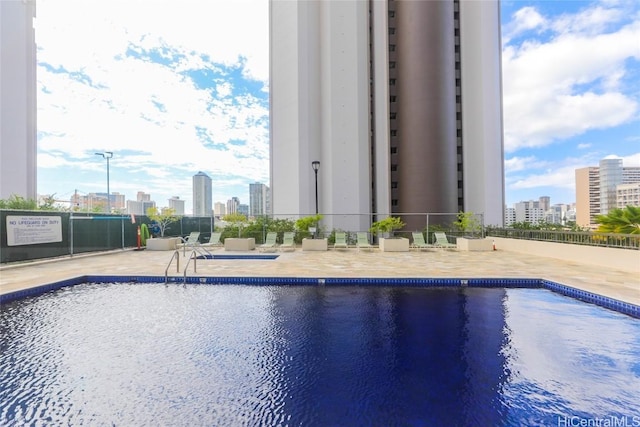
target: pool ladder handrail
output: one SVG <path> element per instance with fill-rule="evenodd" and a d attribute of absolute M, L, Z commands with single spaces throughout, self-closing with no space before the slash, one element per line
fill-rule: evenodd
<path fill-rule="evenodd" d="M 176 272 L 179 273 L 180 254 L 180 250 L 175 250 L 172 255 L 170 260 L 165 270 L 165 284 L 169 283 L 168 282 L 168 271 L 175 257 L 176 261 Z"/>
<path fill-rule="evenodd" d="M 190 263 L 192 259 L 194 262 L 194 273 L 196 273 L 197 272 L 196 265 L 198 254 L 197 250 L 192 250 L 186 265 L 183 272 L 184 280 L 184 284 L 186 284 L 187 275 L 187 271 Z"/>
<path fill-rule="evenodd" d="M 165 284 L 169 283 L 168 282 L 168 271 L 171 266 L 175 257 L 176 260 L 176 272 L 179 273 L 181 268 L 179 267 L 180 261 L 180 250 L 178 249 L 174 251 L 174 252 L 165 270 Z M 184 281 L 186 285 L 187 270 L 192 259 L 194 262 L 194 273 L 198 272 L 197 271 L 197 267 L 196 260 L 198 256 L 198 251 L 192 250 L 186 265 L 183 271 Z"/>

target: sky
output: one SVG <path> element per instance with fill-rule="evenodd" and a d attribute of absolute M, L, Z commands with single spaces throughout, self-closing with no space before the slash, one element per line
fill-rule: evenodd
<path fill-rule="evenodd" d="M 76 191 L 81 195 L 106 191 L 107 162 L 95 152 L 114 152 L 109 164 L 109 188 L 134 201 L 139 190 L 149 194 L 159 207 L 168 206 L 168 199 L 176 195 L 185 201 L 186 213 L 192 212 L 192 176 L 202 170 L 213 179 L 213 203 L 237 197 L 247 205 L 250 182 L 269 184 L 269 109 L 268 0 L 37 0 L 36 29 L 38 55 L 38 193 L 67 201 Z M 622 157 L 624 166 L 640 166 L 640 3 L 636 0 L 554 1 L 501 1 L 502 31 L 504 149 L 505 155 L 505 199 L 506 205 L 550 195 L 552 204 L 575 202 L 575 168 L 598 165 L 599 160 L 608 156 Z"/>

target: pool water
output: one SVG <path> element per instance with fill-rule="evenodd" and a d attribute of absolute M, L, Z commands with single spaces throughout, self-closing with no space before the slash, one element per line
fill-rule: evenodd
<path fill-rule="evenodd" d="M 573 425 L 568 422 L 606 418 L 640 423 L 640 320 L 539 289 L 346 287 L 126 284 L 85 284 L 1 305 L 0 316 L 0 426 L 42 425 L 197 426 L 205 425 L 430 426 Z"/>

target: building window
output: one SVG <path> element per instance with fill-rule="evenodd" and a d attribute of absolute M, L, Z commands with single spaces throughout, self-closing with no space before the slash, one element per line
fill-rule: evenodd
<path fill-rule="evenodd" d="M 395 28 L 393 27 L 389 27 L 389 35 L 391 35 L 395 34 Z"/>
<path fill-rule="evenodd" d="M 398 187 L 398 183 L 396 181 L 392 181 L 391 184 L 391 188 L 394 189 Z"/>
<path fill-rule="evenodd" d="M 392 164 L 391 167 L 391 171 L 393 172 L 397 171 L 398 167 L 398 165 L 396 164 Z"/>
<path fill-rule="evenodd" d="M 395 52 L 396 48 L 396 45 L 394 44 L 389 44 L 389 51 L 391 52 Z"/>
<path fill-rule="evenodd" d="M 397 136 L 397 130 L 393 129 L 390 132 L 390 136 L 393 137 Z"/>
<path fill-rule="evenodd" d="M 394 95 L 392 96 L 390 96 L 390 102 L 396 102 L 396 96 Z"/>
<path fill-rule="evenodd" d="M 392 147 L 390 148 L 391 154 L 397 154 L 397 147 Z"/>
<path fill-rule="evenodd" d="M 391 120 L 395 120 L 397 117 L 397 113 L 393 112 L 391 113 L 390 114 L 390 118 Z"/>
<path fill-rule="evenodd" d="M 395 69 L 396 67 L 396 62 L 394 61 L 390 61 L 389 64 L 389 68 L 391 69 Z"/>
<path fill-rule="evenodd" d="M 391 205 L 394 206 L 398 206 L 398 200 L 396 199 L 392 199 L 391 201 Z"/>
<path fill-rule="evenodd" d="M 389 18 L 394 18 L 395 16 L 395 12 L 396 11 L 392 10 L 390 11 L 389 12 Z"/>

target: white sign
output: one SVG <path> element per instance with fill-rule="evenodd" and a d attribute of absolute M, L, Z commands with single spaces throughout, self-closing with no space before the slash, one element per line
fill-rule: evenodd
<path fill-rule="evenodd" d="M 6 218 L 7 240 L 7 246 L 14 246 L 58 242 L 62 242 L 62 235 L 61 216 L 12 216 L 8 215 Z"/>

